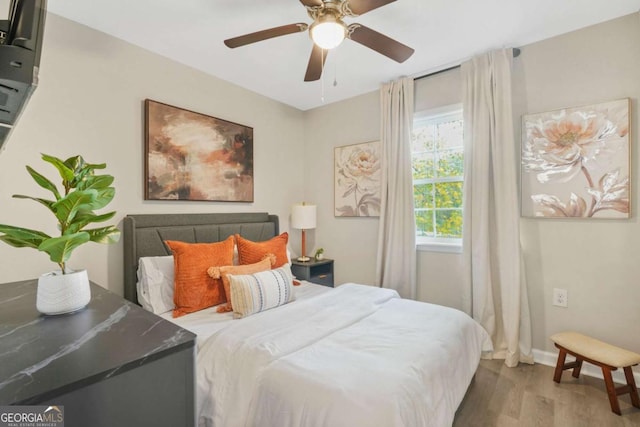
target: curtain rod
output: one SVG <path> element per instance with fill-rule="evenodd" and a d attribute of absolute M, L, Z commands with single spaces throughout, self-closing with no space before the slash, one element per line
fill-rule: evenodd
<path fill-rule="evenodd" d="M 414 78 L 414 81 L 429 77 L 446 72 L 451 70 L 456 69 L 461 67 L 460 63 L 459 65 L 452 66 L 447 68 L 430 73 L 420 76 Z M 517 57 L 521 54 L 521 50 L 518 48 L 513 48 L 513 58 Z"/>

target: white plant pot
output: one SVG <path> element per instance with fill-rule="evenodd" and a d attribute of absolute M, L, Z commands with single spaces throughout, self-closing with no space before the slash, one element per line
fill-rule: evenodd
<path fill-rule="evenodd" d="M 50 272 L 39 277 L 37 291 L 36 307 L 39 312 L 48 315 L 52 315 L 68 313 L 79 310 L 84 307 L 90 302 L 91 296 L 90 287 L 87 272 L 86 270 L 78 270 L 64 275 L 59 271 Z"/>
<path fill-rule="evenodd" d="M 324 257 L 322 253 L 318 254 L 315 257 L 315 259 L 319 261 L 322 260 L 323 260 Z"/>

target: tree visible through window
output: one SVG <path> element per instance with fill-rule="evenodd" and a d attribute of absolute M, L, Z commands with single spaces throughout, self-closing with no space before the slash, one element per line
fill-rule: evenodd
<path fill-rule="evenodd" d="M 462 232 L 463 140 L 463 131 L 462 110 L 458 110 L 435 114 L 417 114 L 414 119 L 414 125 L 412 139 L 412 155 L 414 198 L 416 221 L 416 234 L 419 240 L 441 240 L 462 239 Z"/>

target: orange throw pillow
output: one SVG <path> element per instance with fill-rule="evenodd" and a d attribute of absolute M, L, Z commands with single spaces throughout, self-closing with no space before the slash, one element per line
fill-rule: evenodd
<path fill-rule="evenodd" d="M 274 269 L 288 263 L 287 253 L 288 233 L 285 232 L 267 241 L 259 242 L 254 242 L 244 238 L 237 234 L 235 236 L 238 253 L 239 264 L 243 265 L 248 264 L 252 264 L 260 261 L 266 254 L 273 253 L 276 257 L 276 262 L 273 266 Z"/>
<path fill-rule="evenodd" d="M 207 269 L 211 266 L 222 266 L 232 264 L 234 243 L 233 237 L 229 237 L 225 241 L 214 243 L 188 243 L 177 241 L 164 241 L 173 252 L 175 277 L 174 282 L 174 303 L 173 318 L 226 302 L 223 283 L 221 279 L 213 279 L 207 273 Z"/>
<path fill-rule="evenodd" d="M 272 265 L 275 261 L 275 256 L 268 254 L 259 262 L 253 264 L 241 265 L 232 265 L 217 267 L 212 267 L 207 270 L 209 276 L 215 279 L 221 278 L 224 286 L 224 290 L 226 298 L 226 304 L 222 305 L 217 308 L 218 313 L 233 311 L 231 300 L 230 282 L 228 274 L 239 275 L 246 275 L 260 272 L 270 270 Z"/>

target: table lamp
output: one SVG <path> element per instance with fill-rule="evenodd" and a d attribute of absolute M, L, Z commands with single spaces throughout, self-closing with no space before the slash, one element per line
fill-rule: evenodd
<path fill-rule="evenodd" d="M 301 204 L 296 204 L 292 206 L 291 217 L 291 227 L 297 229 L 302 229 L 302 237 L 301 256 L 297 258 L 298 261 L 305 262 L 309 261 L 311 259 L 306 256 L 306 236 L 305 231 L 309 229 L 314 229 L 316 226 L 316 206 L 303 203 Z"/>

